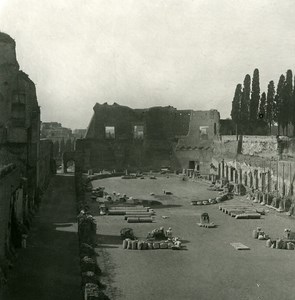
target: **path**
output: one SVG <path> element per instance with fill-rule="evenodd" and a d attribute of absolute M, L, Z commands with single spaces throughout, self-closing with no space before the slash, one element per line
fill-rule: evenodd
<path fill-rule="evenodd" d="M 105 186 L 107 191 L 114 191 L 137 197 L 146 198 L 151 192 L 155 192 L 155 199 L 165 199 L 166 206 L 155 208 L 156 214 L 155 223 L 128 224 L 121 216 L 97 216 L 99 253 L 98 260 L 103 272 L 107 274 L 106 281 L 111 299 L 126 300 L 140 299 L 145 300 L 177 299 L 190 300 L 198 299 L 205 300 L 287 300 L 294 299 L 295 287 L 292 280 L 295 274 L 294 269 L 295 251 L 279 250 L 266 248 L 265 241 L 259 241 L 252 238 L 252 231 L 257 227 L 262 227 L 268 235 L 274 238 L 281 236 L 285 228 L 294 228 L 294 220 L 283 218 L 272 213 L 268 213 L 259 220 L 237 220 L 223 213 L 218 209 L 218 205 L 198 206 L 190 206 L 190 200 L 203 200 L 218 194 L 207 190 L 207 186 L 199 183 L 185 182 L 173 177 L 169 178 L 126 180 L 119 178 L 112 178 L 92 182 L 96 186 Z M 182 238 L 187 251 L 156 250 L 152 251 L 135 251 L 122 249 L 122 242 L 118 236 L 121 228 L 126 227 L 131 227 L 139 238 L 143 238 L 153 229 L 161 226 L 165 228 L 171 226 L 174 234 Z M 204 211 L 208 212 L 212 221 L 219 226 L 213 229 L 200 228 L 196 225 L 199 221 L 200 213 Z M 241 242 L 250 247 L 250 251 L 237 251 L 229 244 L 233 242 Z M 172 192 L 173 196 L 163 196 L 162 188 Z M 241 203 L 241 197 L 236 197 L 228 203 Z M 169 219 L 162 219 L 163 214 Z"/>
<path fill-rule="evenodd" d="M 77 227 L 75 220 L 76 211 L 75 208 L 74 176 L 55 175 L 43 197 L 39 212 L 35 216 L 31 230 L 29 234 L 28 244 L 26 249 L 20 249 L 18 258 L 13 269 L 9 274 L 8 288 L 3 300 L 33 300 L 37 299 L 44 300 L 72 300 L 81 299 L 80 286 L 80 274 L 78 250 Z"/>

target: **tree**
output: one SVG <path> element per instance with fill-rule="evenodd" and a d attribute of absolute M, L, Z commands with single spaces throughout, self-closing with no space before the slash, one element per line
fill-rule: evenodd
<path fill-rule="evenodd" d="M 249 104 L 250 102 L 251 78 L 249 74 L 248 73 L 245 77 L 243 85 L 243 90 L 241 102 L 241 118 L 240 116 L 241 123 L 240 125 L 241 129 L 241 133 L 244 134 L 248 132 L 249 128 Z"/>
<path fill-rule="evenodd" d="M 234 97 L 232 103 L 231 117 L 236 127 L 236 134 L 240 133 L 239 132 L 241 120 L 241 108 L 242 90 L 242 86 L 241 84 L 237 84 L 235 91 Z"/>
<path fill-rule="evenodd" d="M 282 126 L 284 115 L 283 117 L 283 112 L 282 107 L 283 101 L 282 99 L 285 82 L 285 76 L 282 74 L 280 77 L 277 87 L 277 89 L 274 101 L 274 121 L 277 122 L 278 128 L 278 135 L 280 135 L 280 127 Z"/>
<path fill-rule="evenodd" d="M 291 122 L 293 126 L 293 135 L 295 138 L 295 76 L 294 79 L 294 84 L 292 96 L 292 103 L 290 111 L 291 115 Z"/>
<path fill-rule="evenodd" d="M 259 110 L 258 115 L 260 119 L 265 119 L 266 111 L 266 94 L 267 93 L 263 92 L 260 99 L 259 106 Z"/>
<path fill-rule="evenodd" d="M 284 132 L 287 136 L 288 134 L 288 126 L 291 121 L 293 116 L 292 113 L 293 113 L 292 108 L 292 102 L 293 82 L 293 77 L 292 72 L 289 68 L 286 73 L 286 78 L 283 90 L 282 99 L 282 125 Z M 286 128 L 286 133 L 285 131 Z"/>
<path fill-rule="evenodd" d="M 266 94 L 267 93 L 263 92 L 260 99 L 259 105 L 258 116 L 258 120 L 255 122 L 257 123 L 256 134 L 263 134 L 263 135 L 267 134 L 267 126 L 268 124 L 266 118 Z"/>
<path fill-rule="evenodd" d="M 250 107 L 249 118 L 251 126 L 251 132 L 253 133 L 255 130 L 257 124 L 258 116 L 258 112 L 260 96 L 260 92 L 259 75 L 259 70 L 256 68 L 254 71 L 253 75 L 252 84 L 252 89 L 250 103 Z"/>
<path fill-rule="evenodd" d="M 272 82 L 271 80 L 268 85 L 267 95 L 266 100 L 266 118 L 265 118 L 268 124 L 269 128 L 269 132 L 271 135 L 271 128 L 273 124 L 274 120 L 274 111 L 273 113 L 274 107 L 275 88 L 273 80 Z"/>

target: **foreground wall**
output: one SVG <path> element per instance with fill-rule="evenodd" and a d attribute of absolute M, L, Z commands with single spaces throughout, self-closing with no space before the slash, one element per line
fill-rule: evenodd
<path fill-rule="evenodd" d="M 21 247 L 22 234 L 26 233 L 30 226 L 33 214 L 38 206 L 40 198 L 40 190 L 44 189 L 52 172 L 51 163 L 52 159 L 52 148 L 50 143 L 44 142 L 40 143 L 40 109 L 38 105 L 35 85 L 28 75 L 19 70 L 19 65 L 16 59 L 15 42 L 11 37 L 4 33 L 0 32 L 0 285 L 1 283 L 1 270 L 6 270 L 4 261 L 13 257 L 15 253 L 15 248 Z"/>
<path fill-rule="evenodd" d="M 20 170 L 14 165 L 11 165 L 0 168 L 0 193 L 1 197 L 0 206 L 0 258 L 4 257 L 8 248 L 9 248 L 11 240 L 11 217 L 13 202 L 15 202 L 18 207 L 18 212 L 21 211 L 22 202 L 19 195 L 17 195 L 17 190 L 19 194 L 22 189 L 20 174 Z M 18 214 L 19 217 L 22 218 L 22 216 Z"/>

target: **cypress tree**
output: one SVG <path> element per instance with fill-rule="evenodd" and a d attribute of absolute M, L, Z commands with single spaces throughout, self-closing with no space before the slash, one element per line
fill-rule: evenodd
<path fill-rule="evenodd" d="M 259 134 L 265 134 L 266 129 L 267 125 L 266 116 L 266 94 L 264 91 L 261 96 L 259 104 L 258 117 L 257 125 L 259 125 L 257 129 L 259 129 Z"/>
<path fill-rule="evenodd" d="M 260 99 L 259 106 L 259 110 L 258 114 L 260 119 L 265 119 L 266 111 L 266 94 L 267 93 L 263 92 Z"/>
<path fill-rule="evenodd" d="M 236 127 L 236 134 L 238 134 L 240 129 L 241 117 L 241 108 L 242 90 L 242 86 L 241 84 L 237 84 L 235 91 L 234 97 L 232 103 L 231 117 Z"/>
<path fill-rule="evenodd" d="M 283 100 L 282 101 L 284 87 L 285 83 L 285 76 L 282 74 L 280 77 L 277 87 L 277 89 L 274 101 L 274 121 L 277 122 L 278 128 L 278 135 L 280 135 L 280 127 L 282 126 L 284 115 L 283 117 L 283 112 L 282 108 Z"/>
<path fill-rule="evenodd" d="M 294 83 L 292 97 L 291 113 L 291 122 L 293 126 L 293 135 L 295 138 L 295 76 L 294 79 Z"/>
<path fill-rule="evenodd" d="M 282 109 L 283 119 L 282 117 L 283 122 L 282 125 L 284 130 L 284 132 L 286 128 L 286 135 L 288 135 L 288 127 L 289 123 L 291 123 L 293 115 L 291 114 L 293 113 L 292 108 L 292 102 L 293 82 L 293 78 L 292 71 L 289 69 L 286 74 L 286 79 L 284 87 L 282 101 L 283 99 L 282 105 Z"/>
<path fill-rule="evenodd" d="M 252 133 L 256 132 L 255 131 L 256 126 L 258 118 L 258 112 L 260 96 L 260 92 L 259 75 L 259 70 L 256 68 L 254 71 L 253 75 L 252 84 L 252 88 L 250 104 L 250 109 L 249 116 L 250 122 L 252 129 Z"/>
<path fill-rule="evenodd" d="M 250 100 L 251 82 L 251 78 L 249 74 L 248 73 L 245 77 L 243 85 L 243 90 L 241 102 L 241 118 L 240 116 L 241 122 L 240 126 L 241 128 L 241 133 L 243 134 L 248 133 L 249 129 L 249 106 Z"/>
<path fill-rule="evenodd" d="M 267 95 L 266 102 L 266 118 L 265 118 L 268 124 L 269 128 L 269 132 L 271 135 L 271 129 L 274 119 L 274 111 L 273 113 L 274 107 L 275 88 L 273 80 L 272 82 L 271 80 L 268 85 Z"/>

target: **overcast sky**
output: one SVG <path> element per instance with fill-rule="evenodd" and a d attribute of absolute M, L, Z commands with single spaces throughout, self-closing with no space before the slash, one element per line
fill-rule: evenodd
<path fill-rule="evenodd" d="M 248 73 L 252 76 L 254 68 L 259 68 L 261 85 L 261 90 L 266 90 L 267 84 L 272 79 L 277 83 L 279 76 L 289 68 L 294 71 L 295 53 L 295 2 L 290 0 L 153 0 L 0 0 L 0 30 L 10 34 L 17 42 L 17 57 L 22 70 L 26 72 L 35 83 L 43 121 L 58 121 L 68 128 L 87 128 L 95 103 L 114 102 L 136 108 L 141 108 L 159 105 L 164 106 L 171 105 L 179 109 L 205 110 L 215 108 L 219 110 L 223 119 L 230 116 L 231 104 L 236 84 L 243 82 L 244 76 Z"/>

